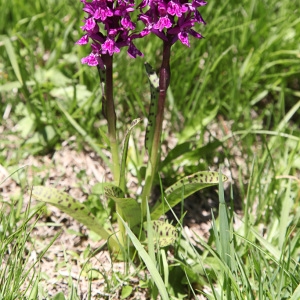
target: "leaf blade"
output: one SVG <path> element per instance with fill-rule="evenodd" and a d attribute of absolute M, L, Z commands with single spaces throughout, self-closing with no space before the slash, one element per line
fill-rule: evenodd
<path fill-rule="evenodd" d="M 150 222 L 152 233 L 152 242 L 162 248 L 170 245 L 174 244 L 178 236 L 176 229 L 173 225 L 170 224 L 160 220 L 151 220 Z M 147 221 L 143 223 L 144 228 L 147 232 L 148 221 Z M 142 242 L 144 243 L 148 243 L 148 239 L 146 237 L 146 240 Z"/>
<path fill-rule="evenodd" d="M 104 189 L 105 195 L 116 203 L 121 210 L 126 222 L 130 225 L 130 229 L 141 222 L 141 210 L 140 206 L 135 199 L 131 198 L 128 198 L 124 197 L 124 194 L 121 188 L 118 187 L 113 185 L 114 184 L 110 184 L 104 187 Z"/>
<path fill-rule="evenodd" d="M 123 224 L 126 229 L 127 233 L 136 249 L 140 256 L 144 262 L 154 281 L 160 293 L 160 295 L 164 300 L 168 300 L 169 298 L 166 288 L 161 276 L 158 271 L 154 263 L 151 258 L 145 250 L 143 246 L 137 238 L 130 229 L 128 225 L 122 220 Z"/>
<path fill-rule="evenodd" d="M 217 185 L 219 182 L 219 173 L 210 171 L 201 171 L 185 177 L 184 177 L 168 188 L 166 190 L 164 195 L 169 205 L 163 202 L 157 204 L 153 209 L 151 213 L 151 219 L 155 220 L 165 213 L 171 208 L 178 204 L 182 199 L 187 197 L 196 192 L 206 187 Z M 222 175 L 222 181 L 224 182 L 229 179 L 224 175 Z M 184 193 L 182 192 L 184 188 Z"/>
<path fill-rule="evenodd" d="M 32 196 L 36 199 L 43 202 L 50 204 L 58 208 L 72 217 L 85 226 L 99 235 L 104 239 L 109 240 L 109 244 L 115 249 L 119 249 L 119 244 L 115 239 L 110 232 L 103 228 L 103 227 L 93 214 L 91 213 L 85 205 L 76 200 L 66 193 L 51 187 L 38 186 L 34 186 L 32 190 Z"/>

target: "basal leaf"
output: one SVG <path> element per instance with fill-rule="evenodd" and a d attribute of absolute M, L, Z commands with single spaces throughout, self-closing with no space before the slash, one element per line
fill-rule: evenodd
<path fill-rule="evenodd" d="M 152 220 L 154 221 L 150 221 L 152 226 L 152 230 L 153 242 L 154 244 L 159 246 L 160 247 L 165 247 L 169 245 L 173 245 L 174 244 L 176 240 L 178 235 L 175 227 L 172 225 L 163 221 L 157 220 Z M 147 222 L 143 223 L 144 228 L 146 231 L 146 237 L 147 235 Z M 147 239 L 142 243 L 148 243 Z"/>
<path fill-rule="evenodd" d="M 200 190 L 207 187 L 219 184 L 219 173 L 211 171 L 201 171 L 185 177 L 181 179 L 177 182 L 165 190 L 165 194 L 164 195 L 166 199 L 169 204 L 162 202 L 157 204 L 153 209 L 151 215 L 151 219 L 154 220 L 158 219 L 158 218 L 169 210 L 169 206 L 173 207 L 177 204 L 183 199 Z M 222 175 L 222 181 L 225 182 L 228 178 L 224 175 Z"/>
<path fill-rule="evenodd" d="M 54 188 L 41 186 L 34 186 L 32 190 L 32 196 L 38 200 L 43 202 L 48 203 L 58 208 L 72 217 L 85 226 L 99 235 L 103 238 L 109 241 L 110 246 L 115 250 L 119 249 L 119 244 L 112 235 L 113 234 L 104 229 L 100 223 L 95 217 L 87 208 L 85 205 L 76 200 L 66 193 L 65 193 Z"/>
<path fill-rule="evenodd" d="M 106 197 L 110 198 L 111 199 L 118 205 L 121 210 L 125 220 L 129 225 L 131 228 L 140 223 L 141 221 L 141 210 L 140 206 L 135 199 L 131 198 L 128 198 L 124 197 L 124 194 L 122 190 L 118 187 L 111 184 L 106 186 L 105 185 L 104 189 Z"/>
<path fill-rule="evenodd" d="M 123 198 L 124 197 L 124 193 L 122 189 L 119 187 L 115 185 L 110 183 L 106 183 L 106 185 L 104 187 L 104 192 L 107 197 L 111 197 L 111 196 L 119 198 Z"/>

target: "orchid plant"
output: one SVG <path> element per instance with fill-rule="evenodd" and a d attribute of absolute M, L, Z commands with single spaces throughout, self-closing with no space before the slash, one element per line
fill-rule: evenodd
<path fill-rule="evenodd" d="M 219 181 L 219 172 L 201 171 L 185 177 L 165 190 L 161 198 L 150 210 L 150 219 L 147 213 L 148 203 L 158 170 L 164 112 L 167 90 L 171 79 L 170 58 L 172 45 L 178 41 L 190 48 L 189 36 L 201 39 L 202 35 L 193 29 L 195 23 L 205 23 L 197 8 L 207 5 L 205 1 L 197 0 L 188 1 L 180 0 L 167 1 L 157 0 L 144 0 L 138 5 L 132 0 L 93 0 L 89 2 L 85 0 L 81 0 L 84 5 L 83 10 L 87 13 L 82 30 L 86 33 L 77 41 L 77 45 L 85 45 L 91 42 L 91 53 L 86 57 L 82 58 L 81 62 L 89 66 L 98 68 L 102 93 L 102 110 L 108 126 L 108 137 L 112 160 L 112 168 L 113 182 L 104 184 L 104 194 L 106 198 L 114 201 L 118 218 L 118 228 L 117 233 L 106 230 L 87 207 L 67 194 L 51 187 L 37 186 L 33 187 L 32 194 L 36 199 L 56 206 L 107 240 L 110 248 L 115 253 L 120 253 L 127 248 L 126 229 L 124 221 L 139 238 L 142 243 L 147 243 L 147 231 L 151 227 L 154 242 L 160 247 L 164 247 L 173 243 L 178 235 L 174 226 L 158 219 L 176 204 L 193 193 L 208 186 L 216 185 Z M 136 199 L 128 197 L 125 180 L 129 138 L 134 127 L 138 125 L 141 119 L 134 119 L 125 134 L 122 154 L 121 154 L 116 125 L 116 116 L 114 98 L 113 71 L 113 59 L 125 46 L 129 56 L 133 58 L 144 55 L 134 44 L 135 39 L 144 38 L 152 33 L 162 40 L 163 46 L 161 65 L 158 76 L 149 64 L 145 63 L 147 73 L 149 78 L 151 93 L 151 100 L 146 131 L 145 146 L 148 157 L 144 182 L 141 195 Z M 139 32 L 135 29 L 138 21 L 144 23 L 144 28 Z M 136 20 L 132 21 L 132 15 L 138 16 Z M 221 180 L 226 181 L 226 176 L 222 175 Z"/>

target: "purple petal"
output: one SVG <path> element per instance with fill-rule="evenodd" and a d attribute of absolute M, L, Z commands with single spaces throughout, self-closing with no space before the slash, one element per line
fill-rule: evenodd
<path fill-rule="evenodd" d="M 133 43 L 130 43 L 129 47 L 127 53 L 128 51 L 128 55 L 132 58 L 136 58 L 136 56 L 140 56 L 143 57 L 143 53 L 138 50 Z"/>
<path fill-rule="evenodd" d="M 185 32 L 180 32 L 178 35 L 179 40 L 183 43 L 181 44 L 184 44 L 189 47 L 190 47 L 189 39 L 188 38 L 188 34 Z"/>
<path fill-rule="evenodd" d="M 169 16 L 164 16 L 166 17 L 161 17 L 157 23 L 152 27 L 155 29 L 159 29 L 157 30 L 161 31 L 165 28 L 169 28 L 172 27 L 172 24 L 169 18 L 167 17 Z"/>
<path fill-rule="evenodd" d="M 114 52 L 115 53 L 119 53 L 120 51 L 120 49 L 116 46 L 114 41 L 112 39 L 108 38 L 107 39 L 103 45 L 102 46 L 102 51 L 103 53 L 107 53 L 108 52 L 110 56 L 112 56 Z"/>
<path fill-rule="evenodd" d="M 81 37 L 75 44 L 82 45 L 84 45 L 88 43 L 89 39 L 88 35 L 85 35 Z"/>
<path fill-rule="evenodd" d="M 189 35 L 190 34 L 194 37 L 200 39 L 204 37 L 199 33 L 192 29 L 189 29 L 188 33 L 189 31 Z"/>
<path fill-rule="evenodd" d="M 92 53 L 86 57 L 82 58 L 81 61 L 82 64 L 88 64 L 90 66 L 97 66 L 98 64 L 98 62 L 94 54 Z"/>

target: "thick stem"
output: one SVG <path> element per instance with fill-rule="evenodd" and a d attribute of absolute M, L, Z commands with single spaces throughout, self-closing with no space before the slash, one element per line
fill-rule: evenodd
<path fill-rule="evenodd" d="M 159 84 L 159 95 L 157 113 L 156 117 L 154 134 L 151 152 L 151 155 L 149 159 L 146 172 L 146 176 L 145 183 L 142 195 L 142 200 L 141 207 L 143 216 L 147 215 L 146 214 L 147 208 L 147 202 L 149 198 L 151 191 L 158 164 L 160 161 L 160 146 L 162 130 L 162 125 L 164 117 L 164 109 L 167 90 L 170 80 L 170 68 L 169 64 L 171 51 L 171 43 L 164 41 L 163 56 L 162 64 L 160 69 Z"/>
<path fill-rule="evenodd" d="M 102 57 L 106 67 L 106 75 L 105 90 L 106 102 L 105 113 L 108 124 L 108 135 L 110 143 L 111 155 L 112 153 L 113 171 L 112 169 L 114 182 L 118 185 L 119 183 L 120 169 L 119 152 L 117 136 L 116 131 L 116 116 L 114 103 L 113 92 L 113 57 L 107 54 Z M 121 247 L 123 247 L 125 242 L 125 228 L 122 221 L 119 217 L 118 219 L 119 233 L 118 237 Z M 118 205 L 116 205 L 116 211 L 123 219 L 124 217 L 122 211 Z"/>
<path fill-rule="evenodd" d="M 108 124 L 108 136 L 109 138 L 112 157 L 113 167 L 113 171 L 112 169 L 114 181 L 117 183 L 119 182 L 120 170 L 119 151 L 117 138 L 116 131 L 116 116 L 113 95 L 113 57 L 107 54 L 102 56 L 105 63 L 106 69 L 105 96 L 106 94 L 106 117 Z"/>

